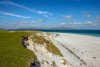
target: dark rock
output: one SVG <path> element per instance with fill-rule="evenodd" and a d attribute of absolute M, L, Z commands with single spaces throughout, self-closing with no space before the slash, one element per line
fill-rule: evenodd
<path fill-rule="evenodd" d="M 40 67 L 40 63 L 37 61 L 33 63 L 31 63 L 30 67 Z"/>

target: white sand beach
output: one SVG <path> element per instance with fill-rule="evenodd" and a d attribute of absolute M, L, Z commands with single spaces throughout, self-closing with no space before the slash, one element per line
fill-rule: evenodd
<path fill-rule="evenodd" d="M 96 37 L 84 35 L 74 34 L 61 33 L 60 32 L 58 37 L 54 37 L 53 40 L 54 38 L 57 42 L 56 43 L 58 44 L 56 44 L 60 50 L 61 50 L 68 62 L 72 64 L 73 67 L 100 67 L 100 37 Z"/>
<path fill-rule="evenodd" d="M 54 55 L 46 50 L 45 46 L 38 46 L 40 45 L 35 46 L 32 44 L 34 44 L 31 39 L 28 41 L 30 45 L 27 48 L 33 51 L 34 51 L 38 58 L 39 62 L 41 62 L 41 67 L 54 67 L 51 65 L 53 61 L 56 63 L 57 67 L 100 67 L 100 37 L 89 36 L 85 35 L 74 34 L 66 33 L 52 33 L 49 37 L 49 38 L 60 51 L 63 55 L 63 57 L 61 57 Z M 67 65 L 64 65 L 62 64 L 63 60 L 61 59 L 65 59 L 68 62 Z M 43 34 L 46 36 L 46 33 Z M 56 36 L 57 35 L 59 36 Z"/>

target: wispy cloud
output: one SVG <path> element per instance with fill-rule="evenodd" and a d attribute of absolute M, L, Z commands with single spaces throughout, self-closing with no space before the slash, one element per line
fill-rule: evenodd
<path fill-rule="evenodd" d="M 63 25 L 67 24 L 63 22 L 64 23 L 60 23 Z"/>
<path fill-rule="evenodd" d="M 52 15 L 52 13 L 45 11 L 40 11 L 33 9 L 30 8 L 16 3 L 9 1 L 1 1 L 0 4 L 11 5 L 17 7 L 19 7 L 25 9 L 34 13 L 39 14 L 43 16 L 48 17 L 51 15 Z"/>
<path fill-rule="evenodd" d="M 92 16 L 89 14 L 84 14 L 84 16 L 90 18 Z"/>
<path fill-rule="evenodd" d="M 93 16 L 87 11 L 82 11 L 82 13 L 84 17 L 88 17 L 89 18 Z"/>
<path fill-rule="evenodd" d="M 11 13 L 0 11 L 0 14 L 11 16 L 22 18 L 31 18 L 29 17 L 23 16 Z"/>
<path fill-rule="evenodd" d="M 48 16 L 53 14 L 45 11 L 36 11 L 37 13 L 46 17 L 50 17 Z"/>
<path fill-rule="evenodd" d="M 72 16 L 71 15 L 67 15 L 63 17 L 67 19 L 72 19 Z"/>
<path fill-rule="evenodd" d="M 45 20 L 44 19 L 40 19 L 38 20 L 34 20 L 31 22 L 45 22 Z"/>
<path fill-rule="evenodd" d="M 66 23 L 64 22 L 60 24 L 64 25 L 92 25 L 96 23 L 94 23 L 89 21 L 87 22 L 73 22 Z"/>

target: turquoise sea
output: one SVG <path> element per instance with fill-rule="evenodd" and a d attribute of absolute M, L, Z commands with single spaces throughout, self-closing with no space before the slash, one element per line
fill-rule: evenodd
<path fill-rule="evenodd" d="M 100 30 L 42 30 L 40 31 L 49 32 L 54 32 L 67 33 L 79 34 L 92 36 L 100 37 Z"/>

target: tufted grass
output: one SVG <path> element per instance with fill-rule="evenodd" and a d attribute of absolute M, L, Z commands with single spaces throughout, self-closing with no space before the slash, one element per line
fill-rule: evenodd
<path fill-rule="evenodd" d="M 46 49 L 52 53 L 59 56 L 63 56 L 60 51 L 53 43 L 54 42 L 52 42 L 48 40 L 43 36 L 42 35 L 38 35 L 37 36 L 38 32 L 36 34 L 36 32 L 32 34 L 33 38 L 32 38 L 35 43 L 37 44 L 44 45 L 45 42 L 46 46 Z"/>

